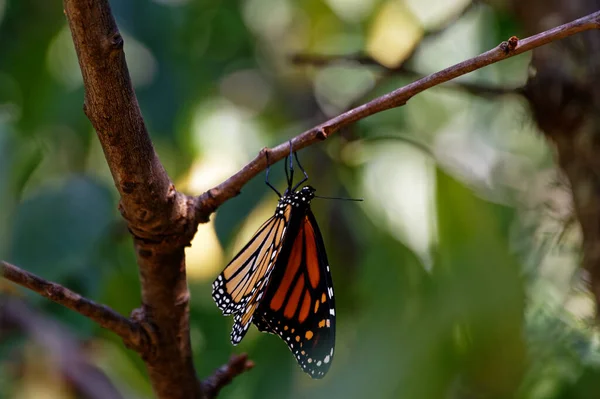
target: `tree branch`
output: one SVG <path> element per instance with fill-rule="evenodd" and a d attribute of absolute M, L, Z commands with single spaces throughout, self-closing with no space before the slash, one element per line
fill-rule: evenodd
<path fill-rule="evenodd" d="M 215 371 L 213 375 L 204 380 L 202 384 L 204 392 L 207 398 L 212 398 L 217 397 L 221 389 L 230 383 L 237 376 L 253 368 L 254 364 L 252 361 L 248 360 L 248 356 L 244 354 L 232 356 L 229 362 Z"/>
<path fill-rule="evenodd" d="M 369 56 L 361 54 L 331 55 L 298 54 L 292 57 L 292 62 L 299 65 L 308 65 L 322 67 L 345 61 L 351 61 L 362 65 L 373 66 L 384 69 L 386 76 L 401 74 L 411 79 L 418 80 L 424 78 L 423 74 L 407 67 L 405 63 L 396 68 L 388 68 L 376 60 Z M 489 85 L 465 82 L 446 82 L 442 87 L 462 90 L 470 94 L 486 98 L 511 94 L 523 95 L 524 87 L 501 87 Z"/>
<path fill-rule="evenodd" d="M 135 318 L 147 331 L 154 341 L 140 353 L 145 362 L 154 391 L 159 398 L 194 398 L 202 396 L 199 382 L 196 376 L 192 360 L 189 329 L 189 294 L 186 281 L 184 247 L 189 244 L 197 228 L 194 218 L 194 202 L 176 191 L 154 149 L 142 117 L 125 61 L 123 38 L 119 32 L 107 0 L 63 0 L 64 10 L 68 21 L 83 77 L 85 92 L 84 110 L 96 131 L 120 197 L 120 210 L 133 236 L 142 287 L 142 307 L 135 312 Z"/>
<path fill-rule="evenodd" d="M 0 275 L 9 280 L 19 285 L 27 288 L 50 300 L 66 307 L 92 320 L 101 326 L 114 332 L 122 338 L 129 347 L 136 348 L 144 347 L 148 339 L 136 323 L 124 317 L 108 307 L 104 305 L 98 304 L 60 285 L 43 279 L 31 273 L 21 269 L 5 261 L 0 261 Z"/>
<path fill-rule="evenodd" d="M 36 313 L 22 302 L 17 300 L 0 298 L 0 326 L 16 327 L 28 335 L 51 354 L 53 363 L 57 365 L 61 372 L 76 388 L 79 392 L 85 394 L 85 397 L 95 399 L 120 399 L 122 396 L 102 371 L 95 366 L 91 364 L 79 346 L 76 339 L 59 324 Z"/>
<path fill-rule="evenodd" d="M 292 148 L 296 151 L 323 140 L 343 127 L 380 112 L 405 105 L 410 98 L 428 89 L 494 63 L 523 53 L 546 44 L 581 32 L 600 28 L 600 11 L 571 22 L 546 31 L 522 40 L 513 37 L 494 48 L 473 58 L 454 65 L 436 73 L 427 76 L 412 83 L 341 114 L 291 139 Z M 289 152 L 289 143 L 283 143 L 272 149 L 264 148 L 257 157 L 224 182 L 202 194 L 196 198 L 196 217 L 198 222 L 206 222 L 210 214 L 216 210 L 222 203 L 238 194 L 243 186 L 252 178 L 266 168 L 266 159 L 264 155 L 268 151 L 270 163 L 282 160 Z"/>

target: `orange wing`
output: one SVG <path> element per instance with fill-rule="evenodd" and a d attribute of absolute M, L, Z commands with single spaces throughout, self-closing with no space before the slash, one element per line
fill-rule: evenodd
<path fill-rule="evenodd" d="M 234 345 L 240 342 L 247 331 L 258 304 L 261 299 L 266 288 L 274 265 L 279 255 L 290 218 L 291 206 L 287 205 L 278 209 L 275 215 L 264 223 L 245 246 L 226 267 L 213 283 L 212 295 L 217 305 L 222 311 L 224 315 L 234 314 L 234 324 L 231 335 L 231 340 Z"/>
<path fill-rule="evenodd" d="M 335 340 L 335 305 L 331 275 L 322 237 L 312 212 L 308 208 L 296 234 L 286 239 L 276 264 L 264 298 L 260 303 L 254 321 L 259 330 L 279 335 L 289 347 L 301 368 L 313 378 L 322 378 L 329 369 L 333 357 Z"/>

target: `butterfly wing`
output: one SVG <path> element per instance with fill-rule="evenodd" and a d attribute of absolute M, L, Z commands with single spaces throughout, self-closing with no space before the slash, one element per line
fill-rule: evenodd
<path fill-rule="evenodd" d="M 312 212 L 307 208 L 298 228 L 291 231 L 294 235 L 287 236 L 264 297 L 260 303 L 253 321 L 261 331 L 279 335 L 289 347 L 303 370 L 313 378 L 322 378 L 329 369 L 333 357 L 335 340 L 335 305 L 331 275 L 322 237 Z"/>
<path fill-rule="evenodd" d="M 238 344 L 247 332 L 255 311 L 267 287 L 270 276 L 283 244 L 287 226 L 290 219 L 291 207 L 287 205 L 278 207 L 276 214 L 262 225 L 242 250 L 231 261 L 213 283 L 212 296 L 217 305 L 222 311 L 224 315 L 234 314 L 234 323 L 231 335 L 231 340 L 234 345 Z"/>

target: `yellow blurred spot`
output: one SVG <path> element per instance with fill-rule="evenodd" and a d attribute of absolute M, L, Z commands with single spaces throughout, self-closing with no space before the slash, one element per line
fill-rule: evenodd
<path fill-rule="evenodd" d="M 59 360 L 49 355 L 43 355 L 48 351 L 41 350 L 36 344 L 27 344 L 24 349 L 23 354 L 23 363 L 19 371 L 21 377 L 16 385 L 12 397 L 14 399 L 27 399 L 31 398 L 54 399 L 68 399 L 75 398 L 75 393 L 61 373 L 61 365 Z"/>
<path fill-rule="evenodd" d="M 423 35 L 423 29 L 410 11 L 402 2 L 395 0 L 390 0 L 380 8 L 374 19 L 367 42 L 366 50 L 369 55 L 382 64 L 390 68 L 396 67 L 400 65 L 412 51 L 419 42 Z"/>
<path fill-rule="evenodd" d="M 310 330 L 305 333 L 305 338 L 308 340 L 312 339 L 313 335 L 314 335 L 312 331 L 311 332 Z"/>
<path fill-rule="evenodd" d="M 222 247 L 217 237 L 214 225 L 214 215 L 209 222 L 198 226 L 198 230 L 193 239 L 190 247 L 186 248 L 186 261 L 187 273 L 189 280 L 204 280 L 212 278 L 225 266 L 224 261 L 224 256 Z M 198 194 L 216 184 L 227 175 L 232 170 L 227 163 L 220 160 L 208 157 L 193 164 L 188 175 L 176 183 L 176 187 L 192 194 Z"/>
<path fill-rule="evenodd" d="M 264 222 L 269 218 L 274 215 L 277 203 L 277 198 L 275 194 L 271 196 L 267 196 L 267 199 L 261 202 L 249 215 L 243 223 L 234 241 L 233 247 L 234 253 L 233 255 L 245 245 Z"/>
<path fill-rule="evenodd" d="M 195 162 L 191 167 L 189 174 L 177 183 L 176 187 L 190 193 L 199 194 L 219 184 L 238 171 L 238 165 L 219 154 L 210 154 Z"/>
<path fill-rule="evenodd" d="M 212 278 L 225 266 L 223 250 L 217 237 L 214 227 L 214 217 L 210 222 L 198 225 L 198 230 L 191 243 L 191 247 L 186 248 L 187 270 L 187 275 L 190 280 L 204 280 Z"/>

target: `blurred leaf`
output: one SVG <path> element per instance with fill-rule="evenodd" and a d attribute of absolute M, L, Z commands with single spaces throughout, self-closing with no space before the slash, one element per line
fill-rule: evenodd
<path fill-rule="evenodd" d="M 73 177 L 60 186 L 48 186 L 22 202 L 17 209 L 14 219 L 13 236 L 9 259 L 16 264 L 49 280 L 63 282 L 69 279 L 81 287 L 83 294 L 98 283 L 98 247 L 114 215 L 112 198 L 105 188 L 84 177 Z"/>
<path fill-rule="evenodd" d="M 367 52 L 375 59 L 382 64 L 389 68 L 393 68 L 399 66 L 413 50 L 417 45 L 421 39 L 424 33 L 422 28 L 410 10 L 401 2 L 392 0 L 384 3 L 376 14 L 366 48 Z"/>
<path fill-rule="evenodd" d="M 486 397 L 505 398 L 518 388 L 524 371 L 526 358 L 523 336 L 523 319 L 524 295 L 519 266 L 510 252 L 495 215 L 497 206 L 479 199 L 468 189 L 439 170 L 438 177 L 439 251 L 438 261 L 434 267 L 434 274 L 440 286 L 439 304 L 452 312 L 459 334 L 456 343 L 464 358 L 464 383 L 467 389 L 486 393 Z"/>

